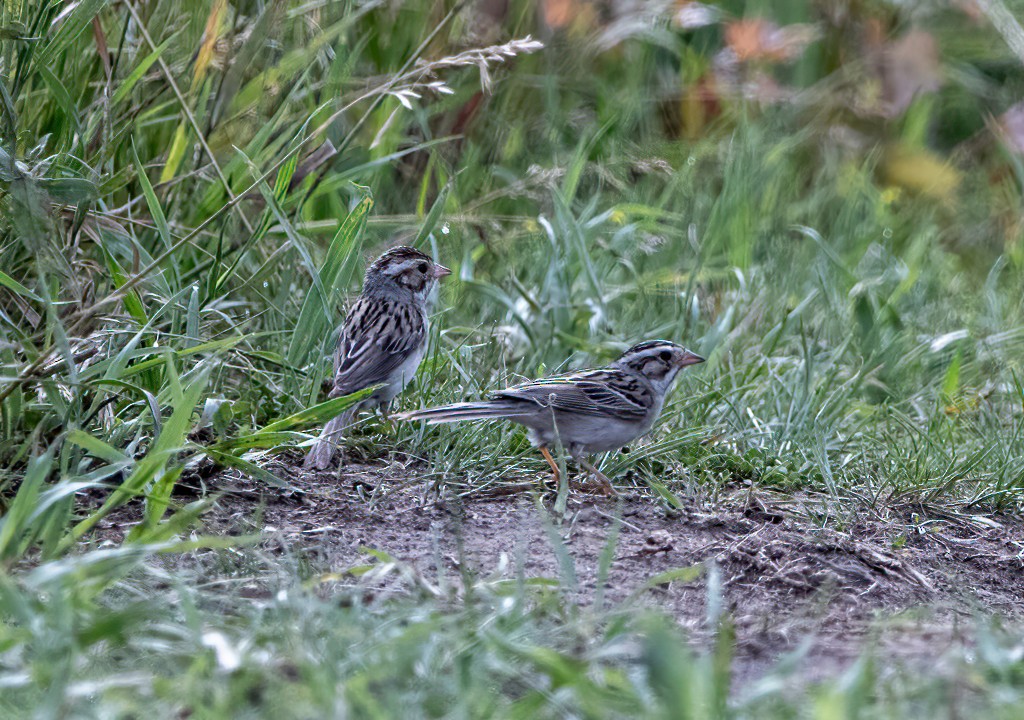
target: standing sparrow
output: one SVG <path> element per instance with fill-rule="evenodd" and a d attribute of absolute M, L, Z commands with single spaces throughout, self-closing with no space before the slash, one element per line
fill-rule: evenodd
<path fill-rule="evenodd" d="M 425 352 L 428 326 L 427 315 L 431 294 L 439 278 L 449 275 L 451 271 L 412 247 L 399 246 L 385 252 L 367 268 L 362 292 L 350 310 L 343 325 L 334 357 L 334 383 L 328 398 L 340 397 L 377 384 L 384 384 L 370 396 L 328 422 L 306 458 L 305 467 L 323 470 L 329 465 L 344 429 L 359 410 L 380 407 L 386 409 L 391 400 L 406 387 L 415 374 Z"/>
<path fill-rule="evenodd" d="M 681 369 L 705 359 L 670 341 L 654 340 L 634 345 L 610 366 L 520 384 L 497 393 L 486 401 L 460 403 L 405 413 L 397 417 L 404 420 L 426 420 L 428 424 L 496 418 L 508 419 L 526 426 L 531 443 L 539 449 L 550 466 L 557 482 L 560 472 L 548 448 L 558 440 L 581 466 L 594 474 L 608 495 L 614 492 L 607 478 L 582 456 L 617 449 L 649 431 L 662 409 L 666 394 Z"/>

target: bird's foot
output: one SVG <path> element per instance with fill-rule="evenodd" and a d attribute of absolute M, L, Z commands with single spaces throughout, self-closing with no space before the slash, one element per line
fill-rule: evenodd
<path fill-rule="evenodd" d="M 593 475 L 597 485 L 597 489 L 599 493 L 607 497 L 617 496 L 618 492 L 614 488 L 609 478 L 593 465 L 580 456 L 577 460 L 582 467 Z M 586 482 L 582 485 L 586 487 Z"/>

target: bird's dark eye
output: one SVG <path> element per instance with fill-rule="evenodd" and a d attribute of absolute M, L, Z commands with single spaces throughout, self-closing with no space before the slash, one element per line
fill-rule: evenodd
<path fill-rule="evenodd" d="M 428 265 L 426 262 L 422 262 L 417 266 L 417 270 L 421 273 L 426 273 L 428 269 Z"/>
<path fill-rule="evenodd" d="M 663 350 L 659 355 L 660 359 L 666 363 L 670 361 L 672 356 L 671 352 L 667 350 Z"/>

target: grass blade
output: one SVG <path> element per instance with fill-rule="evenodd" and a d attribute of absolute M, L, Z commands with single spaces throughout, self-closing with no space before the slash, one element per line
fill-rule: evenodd
<path fill-rule="evenodd" d="M 323 296 L 318 286 L 312 286 L 304 299 L 288 350 L 287 359 L 291 365 L 303 366 L 316 343 L 323 343 L 335 321 L 332 315 L 331 298 Z M 355 254 L 359 238 L 374 201 L 367 196 L 356 205 L 341 224 L 332 240 L 319 273 L 320 287 L 334 291 L 341 272 L 351 261 Z"/>

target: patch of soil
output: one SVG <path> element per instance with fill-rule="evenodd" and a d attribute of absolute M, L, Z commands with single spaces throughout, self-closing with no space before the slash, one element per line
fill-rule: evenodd
<path fill-rule="evenodd" d="M 803 646 L 802 676 L 813 678 L 840 672 L 871 643 L 888 659 L 931 664 L 949 648 L 964 641 L 956 621 L 982 612 L 1020 621 L 1024 581 L 1024 524 L 1020 518 L 993 518 L 949 514 L 920 523 L 921 512 L 889 510 L 887 517 L 862 516 L 842 530 L 810 520 L 827 516 L 813 498 L 776 497 L 750 490 L 715 502 L 711 511 L 696 501 L 673 511 L 641 492 L 614 498 L 572 494 L 564 520 L 556 525 L 550 492 L 538 506 L 534 483 L 493 486 L 461 497 L 439 488 L 416 467 L 396 462 L 346 466 L 337 472 L 307 473 L 299 461 L 277 458 L 267 468 L 292 482 L 291 490 L 269 487 L 234 471 L 219 472 L 202 481 L 207 490 L 223 493 L 205 519 L 207 533 L 265 532 L 265 547 L 300 552 L 319 570 L 339 572 L 373 562 L 361 548 L 382 550 L 421 578 L 437 578 L 439 561 L 447 573 L 514 577 L 520 566 L 526 577 L 564 577 L 553 537 L 569 552 L 581 602 L 595 601 L 600 559 L 616 526 L 618 535 L 603 591 L 606 605 L 629 601 L 672 613 L 698 644 L 708 637 L 708 598 L 718 598 L 735 625 L 739 680 L 755 676 L 787 652 Z M 117 538 L 137 519 L 138 508 L 123 508 L 100 525 L 100 535 Z M 693 567 L 693 573 L 671 571 Z"/>

